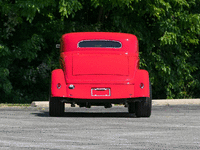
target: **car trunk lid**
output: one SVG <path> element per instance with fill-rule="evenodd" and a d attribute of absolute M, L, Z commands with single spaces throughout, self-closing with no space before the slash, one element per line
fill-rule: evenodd
<path fill-rule="evenodd" d="M 73 54 L 73 60 L 72 75 L 74 76 L 93 75 L 104 75 L 123 76 L 128 76 L 129 74 L 129 59 L 127 55 L 125 54 L 82 54 L 76 53 L 78 54 Z"/>

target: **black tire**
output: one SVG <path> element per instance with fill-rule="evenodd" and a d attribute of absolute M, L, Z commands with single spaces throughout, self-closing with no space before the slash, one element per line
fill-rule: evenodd
<path fill-rule="evenodd" d="M 151 84 L 149 85 L 150 91 L 150 97 L 145 98 L 144 100 L 140 102 L 136 102 L 135 109 L 136 107 L 136 116 L 139 117 L 150 117 L 151 113 L 152 105 L 152 93 Z"/>
<path fill-rule="evenodd" d="M 131 113 L 135 113 L 135 103 L 128 103 L 128 112 Z"/>
<path fill-rule="evenodd" d="M 63 116 L 64 112 L 64 103 L 62 102 L 61 101 L 59 97 L 50 97 L 49 104 L 49 115 L 52 116 L 56 116 L 54 117 L 59 116 Z"/>

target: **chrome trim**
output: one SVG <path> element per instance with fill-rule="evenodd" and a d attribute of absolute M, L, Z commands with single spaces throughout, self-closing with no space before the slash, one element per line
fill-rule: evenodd
<path fill-rule="evenodd" d="M 144 87 L 144 83 L 140 83 L 140 88 L 143 89 Z"/>
<path fill-rule="evenodd" d="M 57 84 L 57 89 L 60 89 L 62 85 L 59 83 Z M 59 88 L 58 85 L 59 84 L 60 84 Z"/>
<path fill-rule="evenodd" d="M 74 89 L 76 87 L 72 84 L 70 84 L 68 88 L 70 89 Z"/>
<path fill-rule="evenodd" d="M 60 44 L 56 44 L 56 48 L 59 49 L 61 47 Z"/>

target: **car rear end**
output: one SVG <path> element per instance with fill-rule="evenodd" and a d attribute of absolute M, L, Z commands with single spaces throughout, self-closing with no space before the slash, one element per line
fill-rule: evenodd
<path fill-rule="evenodd" d="M 52 77 L 55 83 L 51 86 L 51 97 L 61 98 L 63 103 L 71 103 L 72 105 L 77 104 L 80 106 L 90 107 L 94 105 L 100 106 L 104 106 L 107 108 L 113 104 L 132 104 L 132 103 L 144 101 L 144 99 L 150 97 L 149 76 L 147 70 L 139 70 L 139 63 L 138 40 L 133 34 L 98 32 L 85 32 L 81 33 L 72 33 L 63 35 L 61 45 L 61 60 L 62 69 L 54 70 L 55 74 L 57 70 L 59 75 Z M 63 91 L 65 92 L 58 94 L 58 91 Z M 62 80 L 62 82 L 58 80 Z"/>

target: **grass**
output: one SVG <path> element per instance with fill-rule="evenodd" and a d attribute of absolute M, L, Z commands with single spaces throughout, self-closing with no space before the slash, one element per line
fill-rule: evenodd
<path fill-rule="evenodd" d="M 32 105 L 30 104 L 20 104 L 6 103 L 2 103 L 1 102 L 0 107 L 28 107 Z"/>

